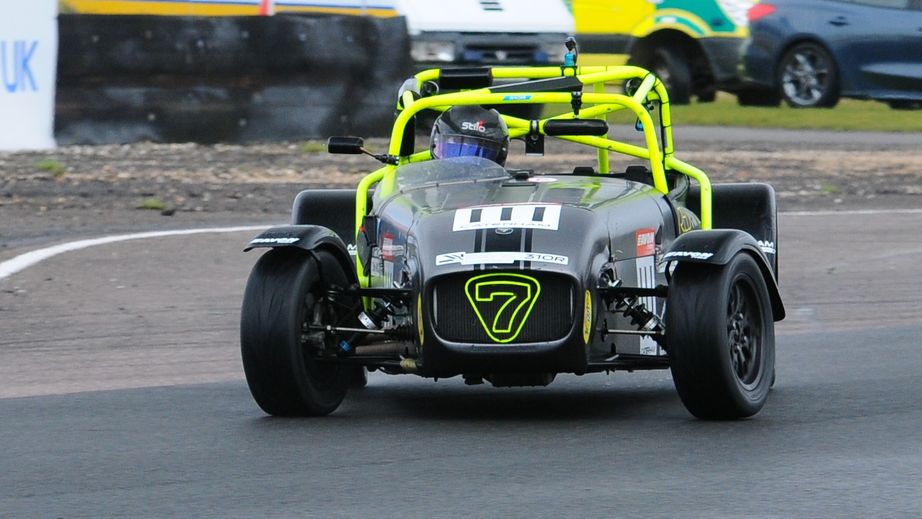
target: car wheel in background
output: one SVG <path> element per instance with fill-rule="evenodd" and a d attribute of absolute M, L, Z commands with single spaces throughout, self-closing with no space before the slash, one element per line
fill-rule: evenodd
<path fill-rule="evenodd" d="M 246 286 L 241 317 L 241 345 L 243 365 L 249 388 L 258 405 L 268 414 L 279 416 L 317 416 L 329 414 L 339 406 L 351 381 L 354 367 L 331 362 L 321 362 L 316 358 L 315 350 L 330 350 L 336 346 L 328 343 L 336 338 L 321 331 L 315 332 L 308 328 L 312 325 L 339 324 L 348 321 L 352 301 L 341 299 L 331 300 L 328 295 L 331 288 L 348 286 L 349 280 L 343 268 L 334 256 L 324 251 L 307 252 L 293 249 L 275 249 L 264 254 L 254 266 Z"/>
<path fill-rule="evenodd" d="M 651 71 L 662 81 L 668 91 L 670 102 L 674 104 L 689 104 L 692 90 L 692 76 L 689 61 L 682 52 L 669 47 L 657 46 L 645 58 L 637 59 L 632 58 L 631 62 Z"/>
<path fill-rule="evenodd" d="M 839 99 L 839 88 L 836 67 L 832 56 L 820 45 L 810 42 L 803 42 L 795 45 L 781 59 L 778 69 L 780 94 L 788 105 L 798 108 L 834 107 Z"/>
<path fill-rule="evenodd" d="M 774 375 L 774 332 L 770 298 L 765 281 L 755 259 L 747 253 L 740 252 L 725 265 L 679 263 L 670 283 L 666 309 L 667 350 L 675 386 L 684 405 L 695 417 L 706 419 L 731 419 L 748 417 L 757 413 L 765 403 Z"/>

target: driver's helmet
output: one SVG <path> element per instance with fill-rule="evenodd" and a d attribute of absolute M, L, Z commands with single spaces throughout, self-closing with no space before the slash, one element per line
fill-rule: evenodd
<path fill-rule="evenodd" d="M 509 144 L 509 132 L 505 122 L 497 111 L 493 109 L 488 110 L 479 106 L 457 106 L 445 111 L 436 119 L 431 133 L 430 148 L 433 157 L 439 159 L 464 156 L 475 156 L 491 160 L 501 165 L 505 165 Z"/>

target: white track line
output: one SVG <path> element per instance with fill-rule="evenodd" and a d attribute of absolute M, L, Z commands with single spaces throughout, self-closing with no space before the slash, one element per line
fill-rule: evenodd
<path fill-rule="evenodd" d="M 32 266 L 44 260 L 63 253 L 111 243 L 123 241 L 205 233 L 224 233 L 262 230 L 271 226 L 263 225 L 260 226 L 249 226 L 158 231 L 108 236 L 65 243 L 29 252 L 0 263 L 0 281 L 16 273 Z"/>

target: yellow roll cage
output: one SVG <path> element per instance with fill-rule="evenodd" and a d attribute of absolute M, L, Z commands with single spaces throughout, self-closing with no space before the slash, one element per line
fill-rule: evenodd
<path fill-rule="evenodd" d="M 674 157 L 668 93 L 660 80 L 646 69 L 632 66 L 567 66 L 563 67 L 498 67 L 489 69 L 493 79 L 526 81 L 521 92 L 511 92 L 505 87 L 501 93 L 493 93 L 490 87 L 440 94 L 419 98 L 410 90 L 404 91 L 398 103 L 399 112 L 393 126 L 388 152 L 396 164 L 388 164 L 364 177 L 357 186 L 355 225 L 357 235 L 367 213 L 367 195 L 372 186 L 379 184 L 380 195 L 387 196 L 396 186 L 396 170 L 400 165 L 433 159 L 428 149 L 408 155 L 400 156 L 406 126 L 417 113 L 427 109 L 441 111 L 460 105 L 561 104 L 572 104 L 573 92 L 531 92 L 527 90 L 529 80 L 575 77 L 583 86 L 592 86 L 594 91 L 580 94 L 581 105 L 578 115 L 572 111 L 537 121 L 537 133 L 544 135 L 544 125 L 550 119 L 606 119 L 607 114 L 626 109 L 631 110 L 642 125 L 646 148 L 600 136 L 556 136 L 561 139 L 586 145 L 598 149 L 598 174 L 610 174 L 609 152 L 614 152 L 649 161 L 655 189 L 665 194 L 668 190 L 665 171 L 669 170 L 684 174 L 697 182 L 700 190 L 700 216 L 702 229 L 710 229 L 712 224 L 711 185 L 707 175 L 696 167 Z M 503 114 L 511 138 L 525 137 L 534 131 L 530 120 Z M 628 80 L 638 80 L 639 84 L 632 96 L 604 92 L 606 84 L 619 85 Z M 417 93 L 428 82 L 439 81 L 441 69 L 429 69 L 414 75 Z M 660 129 L 663 141 L 661 148 L 657 135 L 657 128 L 645 105 L 651 102 L 660 106 Z M 367 283 L 361 263 L 357 261 L 359 279 Z"/>

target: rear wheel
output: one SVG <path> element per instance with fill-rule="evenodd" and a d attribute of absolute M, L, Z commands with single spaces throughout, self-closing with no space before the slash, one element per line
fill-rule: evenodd
<path fill-rule="evenodd" d="M 329 414 L 341 404 L 355 367 L 319 359 L 321 352 L 334 351 L 336 337 L 310 330 L 311 325 L 344 324 L 350 321 L 355 302 L 341 295 L 331 296 L 329 291 L 348 286 L 349 280 L 343 267 L 335 257 L 324 251 L 307 252 L 293 249 L 276 249 L 264 254 L 253 268 L 245 290 L 241 321 L 241 348 L 244 370 L 251 393 L 259 406 L 268 414 L 282 416 L 316 416 Z"/>
<path fill-rule="evenodd" d="M 676 268 L 670 285 L 667 305 L 666 326 L 671 370 L 676 388 L 683 403 L 694 416 L 705 419 L 732 419 L 753 416 L 763 407 L 774 377 L 774 332 L 771 305 L 765 280 L 755 260 L 747 253 L 738 253 L 728 264 L 721 266 L 685 263 Z"/>

